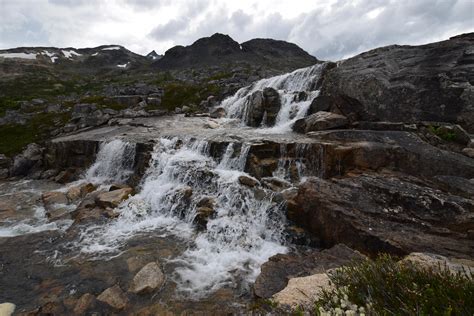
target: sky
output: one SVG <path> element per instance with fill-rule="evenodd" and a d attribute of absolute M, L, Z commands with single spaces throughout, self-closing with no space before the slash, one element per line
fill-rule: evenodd
<path fill-rule="evenodd" d="M 233 0 L 229 1 L 219 0 L 0 0 L 0 49 L 22 46 L 91 47 L 108 44 L 119 44 L 139 54 L 146 54 L 153 50 L 160 54 L 176 45 L 189 45 L 199 38 L 209 36 L 217 32 L 229 35 L 239 43 L 255 38 L 271 38 L 293 42 L 318 58 L 324 60 L 336 60 L 349 57 L 372 48 L 393 44 L 422 44 L 446 39 L 458 34 L 474 31 L 474 0 Z"/>

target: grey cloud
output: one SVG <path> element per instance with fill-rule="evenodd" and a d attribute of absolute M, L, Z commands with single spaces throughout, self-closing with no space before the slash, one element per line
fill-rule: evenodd
<path fill-rule="evenodd" d="M 286 13 L 272 11 L 270 0 L 268 10 L 259 10 L 262 6 L 251 5 L 245 8 L 230 10 L 225 0 L 112 0 L 108 1 L 86 0 L 0 0 L 0 45 L 4 48 L 18 46 L 45 45 L 58 46 L 62 45 L 77 46 L 83 43 L 87 45 L 99 45 L 111 40 L 129 47 L 139 47 L 141 54 L 156 48 L 160 53 L 176 44 L 187 45 L 204 36 L 209 36 L 217 32 L 228 34 L 240 43 L 253 38 L 272 38 L 286 40 L 297 44 L 320 59 L 338 60 L 380 46 L 391 44 L 419 44 L 439 40 L 464 32 L 474 31 L 473 15 L 474 5 L 473 0 L 338 0 L 324 6 L 317 6 L 291 18 L 285 17 Z M 179 13 L 162 21 L 157 21 L 155 26 L 134 37 L 126 34 L 114 33 L 99 33 L 95 31 L 97 26 L 107 29 L 107 23 L 128 23 L 124 12 L 145 16 L 147 11 L 158 12 L 165 7 Z"/>
<path fill-rule="evenodd" d="M 123 0 L 125 4 L 129 5 L 135 9 L 140 10 L 146 10 L 163 6 L 171 4 L 173 2 L 170 0 Z"/>
<path fill-rule="evenodd" d="M 87 4 L 93 4 L 94 2 L 94 0 L 48 0 L 48 2 L 55 5 L 66 6 L 74 7 L 81 6 Z"/>
<path fill-rule="evenodd" d="M 189 21 L 187 18 L 181 17 L 182 18 L 171 20 L 164 24 L 159 25 L 150 32 L 150 36 L 151 36 L 158 40 L 165 40 L 172 39 L 185 29 Z"/>

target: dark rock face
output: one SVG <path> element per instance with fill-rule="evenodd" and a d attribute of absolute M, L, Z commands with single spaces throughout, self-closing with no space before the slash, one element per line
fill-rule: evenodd
<path fill-rule="evenodd" d="M 186 47 L 180 46 L 176 46 L 166 51 L 164 56 L 153 64 L 157 68 L 162 70 L 181 69 L 189 67 L 199 67 L 212 66 L 229 63 L 235 64 L 244 63 L 260 66 L 265 65 L 282 70 L 286 70 L 305 67 L 317 63 L 318 60 L 294 44 L 268 39 L 256 39 L 240 44 L 235 41 L 227 35 L 217 33 L 211 36 L 199 39 L 191 45 Z"/>
<path fill-rule="evenodd" d="M 352 120 L 412 122 L 423 121 L 439 121 L 457 123 L 470 132 L 474 132 L 474 89 L 472 85 L 474 81 L 474 33 L 458 36 L 442 42 L 419 46 L 402 46 L 394 45 L 376 49 L 356 56 L 340 63 L 337 67 L 328 72 L 322 83 L 321 94 L 312 111 L 328 110 L 345 115 Z"/>
<path fill-rule="evenodd" d="M 472 198 L 466 198 L 438 190 L 433 184 L 425 180 L 404 175 L 390 173 L 386 174 L 365 173 L 347 175 L 343 178 L 334 178 L 327 180 L 312 178 L 300 186 L 297 197 L 289 204 L 288 217 L 317 235 L 325 246 L 329 246 L 342 243 L 368 254 L 376 254 L 380 252 L 387 252 L 403 256 L 411 252 L 424 251 L 462 258 L 474 256 L 474 245 L 472 241 L 474 202 Z"/>
<path fill-rule="evenodd" d="M 301 255 L 289 254 L 279 254 L 272 257 L 261 267 L 261 273 L 257 278 L 254 285 L 254 292 L 257 297 L 264 298 L 269 298 L 274 294 L 284 289 L 288 283 L 289 278 L 308 276 L 313 274 L 326 272 L 326 270 L 336 268 L 349 263 L 355 260 L 359 260 L 363 258 L 361 254 L 341 244 L 322 251 L 313 251 L 309 253 Z"/>

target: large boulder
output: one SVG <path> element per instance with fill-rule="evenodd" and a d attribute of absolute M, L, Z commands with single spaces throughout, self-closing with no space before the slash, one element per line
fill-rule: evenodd
<path fill-rule="evenodd" d="M 271 88 L 266 88 L 262 91 L 258 90 L 251 94 L 247 101 L 248 113 L 245 119 L 247 126 L 257 127 L 261 125 L 269 126 L 273 126 L 275 124 L 278 113 L 281 107 L 281 102 L 279 94 L 275 89 Z"/>
<path fill-rule="evenodd" d="M 474 87 L 472 86 L 474 69 L 474 32 L 457 36 L 445 41 L 419 46 L 402 46 L 394 45 L 371 50 L 344 61 L 327 73 L 322 84 L 320 96 L 313 106 L 315 110 L 329 111 L 342 114 L 352 120 L 408 122 L 429 121 L 441 121 L 459 124 L 469 132 L 474 133 Z"/>
<path fill-rule="evenodd" d="M 330 129 L 343 128 L 348 125 L 348 119 L 344 116 L 339 114 L 328 112 L 323 111 L 319 111 L 305 118 L 296 121 L 293 127 L 293 131 L 300 133 L 306 133 L 314 131 L 326 130 Z"/>
<path fill-rule="evenodd" d="M 300 185 L 297 197 L 288 203 L 288 218 L 306 228 L 320 239 L 323 245 L 327 246 L 343 243 L 362 252 L 375 255 L 380 252 L 386 252 L 398 255 L 403 255 L 413 252 L 422 251 L 463 258 L 474 256 L 474 243 L 472 242 L 474 226 L 474 199 L 459 196 L 438 190 L 432 182 L 400 174 L 388 172 L 381 174 L 367 172 L 363 174 L 349 174 L 344 177 L 328 179 L 312 178 Z"/>

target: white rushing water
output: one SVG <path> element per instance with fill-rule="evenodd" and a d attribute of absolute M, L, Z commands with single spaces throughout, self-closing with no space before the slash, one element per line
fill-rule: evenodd
<path fill-rule="evenodd" d="M 56 189 L 58 185 L 39 180 L 20 180 L 14 181 L 0 182 L 0 206 L 7 210 L 11 208 L 13 212 L 13 216 L 5 219 L 0 219 L 0 237 L 12 237 L 45 231 L 54 230 L 66 230 L 73 222 L 67 219 L 50 222 L 46 214 L 46 210 L 41 204 L 40 199 L 44 189 Z"/>
<path fill-rule="evenodd" d="M 165 236 L 172 234 L 184 240 L 185 244 L 190 245 L 181 255 L 170 262 L 175 266 L 173 278 L 177 285 L 178 292 L 190 297 L 199 298 L 225 285 L 246 284 L 254 281 L 260 271 L 260 266 L 272 256 L 287 251 L 283 234 L 286 222 L 282 206 L 274 198 L 274 192 L 264 187 L 255 179 L 256 187 L 242 185 L 238 177 L 252 177 L 244 172 L 251 144 L 243 142 L 230 143 L 217 160 L 211 155 L 208 141 L 182 138 L 160 138 L 154 148 L 150 165 L 139 187 L 137 194 L 125 201 L 115 210 L 120 216 L 102 225 L 84 227 L 78 243 L 82 254 L 96 259 L 118 255 L 130 238 L 151 233 Z M 281 103 L 274 128 L 265 127 L 265 115 L 259 133 L 284 133 L 290 130 L 296 120 L 305 116 L 312 101 L 318 94 L 314 87 L 321 73 L 323 65 L 316 65 L 283 75 L 259 81 L 250 86 L 241 89 L 233 96 L 223 101 L 221 105 L 225 108 L 230 118 L 239 118 L 244 123 L 249 113 L 249 99 L 254 92 L 270 87 L 278 91 Z M 133 167 L 134 146 L 119 140 L 115 140 L 102 145 L 95 164 L 87 172 L 86 178 L 91 181 L 123 182 L 129 175 Z M 273 174 L 277 182 L 286 183 L 301 181 L 305 174 L 305 144 L 300 144 L 288 149 L 288 144 L 281 144 L 278 165 Z M 212 213 L 206 221 L 201 214 L 206 211 Z"/>
<path fill-rule="evenodd" d="M 61 220 L 50 222 L 47 217 L 44 207 L 40 206 L 34 207 L 34 212 L 33 216 L 26 219 L 23 219 L 18 221 L 14 220 L 10 222 L 7 221 L 0 223 L 0 237 L 13 237 L 28 234 L 36 233 L 44 231 L 55 230 L 61 230 L 65 231 L 68 227 L 69 228 L 73 221 L 71 220 Z"/>
<path fill-rule="evenodd" d="M 200 141 L 161 138 L 156 146 L 152 158 L 152 162 L 142 183 L 140 192 L 117 208 L 120 217 L 106 225 L 86 228 L 82 233 L 80 243 L 82 252 L 94 256 L 117 254 L 118 250 L 130 237 L 159 229 L 165 230 L 182 238 L 193 241 L 191 247 L 174 261 L 179 264 L 175 276 L 179 291 L 193 297 L 203 296 L 225 284 L 234 283 L 236 278 L 249 282 L 253 281 L 259 272 L 259 267 L 272 255 L 286 251 L 282 238 L 282 233 L 285 222 L 280 205 L 272 201 L 272 193 L 262 188 L 254 189 L 241 185 L 238 178 L 243 175 L 248 176 L 243 171 L 249 148 L 245 145 L 229 144 L 221 160 L 217 161 L 209 155 L 207 141 Z M 193 222 L 204 199 L 212 202 L 215 212 L 210 218 L 205 229 L 199 231 Z"/>
<path fill-rule="evenodd" d="M 323 64 L 318 64 L 313 66 L 296 70 L 290 73 L 260 80 L 249 86 L 240 89 L 232 96 L 222 101 L 221 106 L 226 110 L 228 118 L 239 118 L 244 124 L 250 114 L 250 101 L 252 94 L 265 88 L 272 88 L 278 91 L 281 103 L 281 107 L 276 119 L 275 126 L 262 130 L 262 132 L 271 133 L 283 133 L 291 130 L 291 128 L 295 121 L 305 116 L 312 101 L 320 93 L 314 87 L 321 74 L 323 68 Z M 303 92 L 307 95 L 300 100 L 299 93 Z M 262 122 L 261 127 L 265 127 L 265 113 Z"/>
<path fill-rule="evenodd" d="M 97 154 L 96 161 L 87 171 L 84 178 L 88 182 L 104 184 L 105 183 L 124 183 L 133 172 L 133 167 L 135 156 L 135 144 L 133 143 L 126 142 L 120 139 L 116 139 L 108 142 L 102 143 Z"/>

